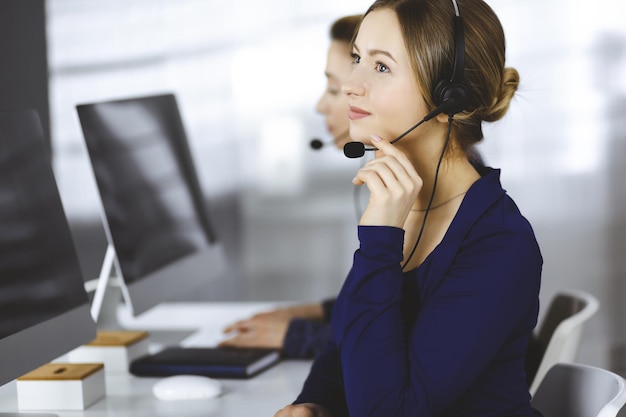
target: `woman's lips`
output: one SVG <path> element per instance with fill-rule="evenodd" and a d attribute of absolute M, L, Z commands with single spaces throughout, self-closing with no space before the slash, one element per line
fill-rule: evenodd
<path fill-rule="evenodd" d="M 349 112 L 349 116 L 348 114 L 350 120 L 356 120 L 364 118 L 372 114 L 358 107 L 350 106 Z"/>

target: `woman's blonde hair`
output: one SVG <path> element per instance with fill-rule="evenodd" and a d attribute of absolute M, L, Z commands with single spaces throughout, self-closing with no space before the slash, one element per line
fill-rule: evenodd
<path fill-rule="evenodd" d="M 465 151 L 483 138 L 482 121 L 492 122 L 498 120 L 504 116 L 519 84 L 519 73 L 513 68 L 505 68 L 505 38 L 501 24 L 494 12 L 483 0 L 456 0 L 464 26 L 465 58 L 464 78 L 469 94 L 468 103 L 464 111 L 454 116 L 453 136 L 460 147 Z M 455 14 L 452 0 L 376 0 L 364 16 L 375 10 L 386 8 L 395 11 L 399 21 L 405 44 L 423 97 L 430 109 L 435 108 L 433 91 L 440 80 L 449 79 L 452 75 L 455 50 L 453 19 Z"/>

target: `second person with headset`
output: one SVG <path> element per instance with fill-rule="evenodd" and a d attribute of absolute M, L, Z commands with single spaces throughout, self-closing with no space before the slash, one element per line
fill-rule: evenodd
<path fill-rule="evenodd" d="M 303 303 L 259 313 L 251 317 L 229 325 L 223 330 L 227 333 L 234 332 L 237 334 L 221 343 L 222 347 L 259 347 L 280 349 L 285 358 L 311 358 L 318 354 L 326 345 L 330 332 L 329 322 L 335 298 L 329 298 L 319 302 Z M 341 87 L 351 72 L 351 63 L 350 52 L 351 42 L 362 16 L 358 15 L 348 15 L 335 20 L 330 29 L 330 41 L 325 68 L 326 87 L 316 106 L 317 111 L 323 115 L 328 133 L 332 136 L 335 147 L 341 149 L 350 140 L 347 96 L 341 91 Z M 320 139 L 314 139 L 310 145 L 316 150 L 324 145 Z"/>

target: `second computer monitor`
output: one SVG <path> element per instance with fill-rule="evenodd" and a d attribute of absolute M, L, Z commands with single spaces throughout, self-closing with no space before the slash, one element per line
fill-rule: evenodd
<path fill-rule="evenodd" d="M 78 105 L 77 109 L 92 167 L 101 199 L 104 214 L 103 219 L 108 239 L 115 251 L 116 268 L 122 282 L 122 292 L 133 314 L 137 315 L 159 303 L 188 292 L 194 287 L 217 277 L 225 270 L 225 258 L 209 220 L 203 197 L 175 96 L 171 94 L 158 95 Z"/>

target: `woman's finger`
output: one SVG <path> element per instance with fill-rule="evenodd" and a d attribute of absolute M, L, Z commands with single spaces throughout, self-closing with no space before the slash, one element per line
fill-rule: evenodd
<path fill-rule="evenodd" d="M 396 158 L 392 156 L 385 156 L 374 159 L 368 163 L 367 168 L 376 170 L 380 169 L 380 175 L 388 187 L 392 187 L 398 184 L 401 185 L 403 190 L 411 188 L 415 181 L 402 163 Z M 389 175 L 390 173 L 393 177 Z"/>
<path fill-rule="evenodd" d="M 247 330 L 252 327 L 252 323 L 248 320 L 242 320 L 237 322 L 230 325 L 223 329 L 223 333 L 227 333 L 235 331 L 242 332 L 246 331 Z"/>
<path fill-rule="evenodd" d="M 404 168 L 411 178 L 419 178 L 418 174 L 410 161 L 402 151 L 388 141 L 383 139 L 376 135 L 371 135 L 374 145 L 381 151 L 386 155 L 395 157 Z"/>

